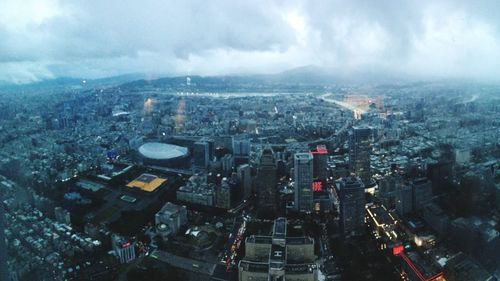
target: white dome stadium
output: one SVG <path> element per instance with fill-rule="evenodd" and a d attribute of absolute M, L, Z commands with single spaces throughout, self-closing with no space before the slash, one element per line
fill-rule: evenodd
<path fill-rule="evenodd" d="M 139 152 L 142 157 L 153 160 L 158 160 L 160 161 L 186 157 L 189 153 L 187 148 L 180 146 L 170 144 L 155 142 L 149 142 L 144 144 L 139 147 Z"/>

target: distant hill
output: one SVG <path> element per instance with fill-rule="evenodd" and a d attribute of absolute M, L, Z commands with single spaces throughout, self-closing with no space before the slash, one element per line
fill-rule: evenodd
<path fill-rule="evenodd" d="M 395 81 L 402 82 L 411 80 L 400 74 L 381 74 L 375 71 L 344 72 L 340 69 L 332 69 L 313 66 L 304 66 L 273 74 L 224 75 L 220 76 L 201 76 L 195 75 L 191 76 L 191 86 L 186 84 L 186 76 L 178 76 L 150 79 L 151 75 L 139 74 L 130 74 L 98 79 L 71 78 L 63 77 L 24 85 L 0 84 L 0 92 L 13 91 L 34 91 L 46 89 L 78 89 L 100 87 L 117 87 L 133 91 L 138 91 L 145 88 L 159 89 L 163 90 L 193 92 L 199 91 L 208 92 L 237 92 L 262 91 L 271 92 L 324 91 L 325 87 L 332 87 L 370 84 L 371 85 L 390 84 Z"/>
<path fill-rule="evenodd" d="M 122 84 L 120 87 L 124 89 L 137 90 L 146 87 L 175 91 L 194 91 L 225 92 L 229 91 L 236 92 L 261 91 L 306 91 L 324 90 L 325 87 L 332 87 L 348 85 L 379 84 L 383 84 L 390 83 L 394 81 L 410 81 L 399 74 L 387 75 L 383 75 L 377 72 L 371 72 L 367 71 L 352 73 L 343 73 L 339 70 L 322 68 L 314 66 L 306 66 L 289 70 L 275 74 L 263 74 L 212 76 L 189 76 L 191 79 L 191 85 L 187 87 L 186 80 L 186 76 L 167 77 L 158 79 L 150 80 L 143 79 Z"/>
<path fill-rule="evenodd" d="M 142 79 L 146 76 L 142 74 L 127 74 L 124 75 L 95 79 L 76 78 L 68 77 L 63 77 L 26 84 L 15 84 L 4 82 L 0 82 L 0 92 L 8 92 L 29 91 L 46 90 L 50 89 L 52 90 L 75 89 L 81 89 L 85 87 L 91 88 L 92 87 L 106 87 L 115 86 L 127 82 L 139 79 Z"/>

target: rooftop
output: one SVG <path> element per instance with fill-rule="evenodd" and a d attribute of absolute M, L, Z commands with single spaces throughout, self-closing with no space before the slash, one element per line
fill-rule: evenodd
<path fill-rule="evenodd" d="M 153 192 L 165 182 L 167 180 L 154 175 L 145 173 L 141 175 L 129 183 L 128 182 L 127 187 L 132 188 L 138 188 L 144 191 L 149 192 Z"/>
<path fill-rule="evenodd" d="M 170 144 L 155 142 L 146 143 L 139 147 L 139 151 L 141 155 L 148 158 L 158 160 L 164 160 L 169 159 L 186 156 L 188 153 L 188 149 L 184 147 Z"/>

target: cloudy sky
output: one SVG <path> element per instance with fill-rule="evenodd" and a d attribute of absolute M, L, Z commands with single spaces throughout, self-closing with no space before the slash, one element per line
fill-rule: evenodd
<path fill-rule="evenodd" d="M 255 73 L 274 73 L 302 66 L 314 65 L 345 73 L 355 73 L 361 71 L 396 73 L 433 78 L 464 78 L 486 80 L 500 80 L 500 2 L 495 0 L 413 1 L 360 0 L 330 1 L 210 0 L 190 1 L 152 0 L 0 0 L 0 81 L 23 83 L 64 76 L 95 78 L 130 73 L 181 75 L 209 75 Z"/>

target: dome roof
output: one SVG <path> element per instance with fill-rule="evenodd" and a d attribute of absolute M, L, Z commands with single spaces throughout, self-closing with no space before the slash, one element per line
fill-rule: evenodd
<path fill-rule="evenodd" d="M 150 159 L 161 160 L 166 160 L 186 156 L 188 153 L 188 149 L 184 147 L 170 144 L 155 142 L 148 142 L 139 147 L 139 152 L 142 156 Z"/>

